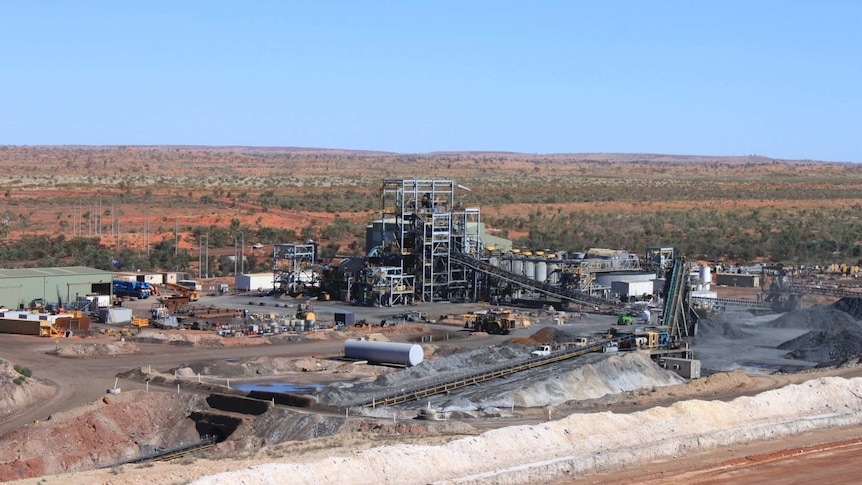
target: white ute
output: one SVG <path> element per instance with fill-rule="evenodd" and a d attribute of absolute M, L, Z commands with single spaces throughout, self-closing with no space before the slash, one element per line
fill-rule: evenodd
<path fill-rule="evenodd" d="M 535 356 L 539 357 L 548 356 L 551 354 L 551 347 L 548 345 L 542 345 L 538 347 L 533 351 L 532 350 L 532 355 Z"/>

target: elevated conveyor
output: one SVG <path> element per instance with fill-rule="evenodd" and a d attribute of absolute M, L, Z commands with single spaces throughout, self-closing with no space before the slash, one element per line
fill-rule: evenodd
<path fill-rule="evenodd" d="M 691 299 L 692 304 L 704 308 L 710 308 L 717 312 L 725 311 L 730 309 L 740 311 L 745 311 L 750 310 L 767 313 L 773 311 L 773 309 L 770 303 L 746 299 L 736 299 L 720 298 L 698 297 L 692 296 Z"/>
<path fill-rule="evenodd" d="M 141 455 L 135 458 L 130 459 L 114 463 L 110 465 L 104 466 L 101 468 L 113 468 L 121 465 L 142 463 L 154 461 L 165 461 L 170 460 L 191 454 L 212 449 L 217 442 L 217 437 L 210 435 L 204 435 L 199 441 L 186 444 L 182 444 L 171 448 L 158 448 L 151 453 Z"/>
<path fill-rule="evenodd" d="M 589 346 L 573 348 L 555 352 L 545 357 L 534 357 L 497 367 L 446 380 L 399 391 L 366 401 L 356 403 L 352 407 L 369 407 L 394 405 L 448 392 L 494 379 L 503 377 L 534 368 L 566 360 L 593 352 L 601 352 L 606 344 L 614 344 L 618 346 L 627 338 L 603 340 Z"/>
<path fill-rule="evenodd" d="M 813 294 L 840 297 L 862 297 L 862 289 L 856 288 L 836 287 L 825 286 L 792 284 L 789 288 L 789 292 L 796 294 Z"/>
<path fill-rule="evenodd" d="M 684 259 L 676 258 L 666 282 L 665 293 L 665 303 L 663 311 L 663 325 L 669 327 L 672 338 L 679 340 L 684 337 L 691 337 L 696 335 L 698 317 L 692 310 L 691 306 L 688 276 L 690 266 Z"/>
<path fill-rule="evenodd" d="M 473 257 L 460 253 L 452 252 L 451 259 L 459 263 L 491 277 L 506 281 L 545 295 L 571 302 L 591 306 L 608 307 L 616 309 L 622 309 L 626 306 L 620 302 L 593 296 L 580 292 L 568 290 L 564 288 L 537 281 L 524 276 L 509 272 Z"/>

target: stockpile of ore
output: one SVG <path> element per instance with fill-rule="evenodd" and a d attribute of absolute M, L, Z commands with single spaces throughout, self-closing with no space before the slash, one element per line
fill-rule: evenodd
<path fill-rule="evenodd" d="M 780 349 L 789 351 L 786 357 L 834 365 L 862 355 L 862 297 L 846 297 L 830 305 L 822 305 L 803 310 L 792 311 L 764 325 L 771 328 L 792 328 L 809 329 L 807 333 L 779 345 Z"/>

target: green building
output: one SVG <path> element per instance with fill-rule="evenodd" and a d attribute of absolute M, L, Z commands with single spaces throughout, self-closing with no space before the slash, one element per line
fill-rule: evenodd
<path fill-rule="evenodd" d="M 112 272 L 81 266 L 62 267 L 19 269 L 0 269 L 0 306 L 5 307 L 11 310 L 29 308 L 31 302 L 41 300 L 52 303 L 63 304 L 75 302 L 78 297 L 95 294 L 102 294 L 106 295 L 111 293 Z"/>

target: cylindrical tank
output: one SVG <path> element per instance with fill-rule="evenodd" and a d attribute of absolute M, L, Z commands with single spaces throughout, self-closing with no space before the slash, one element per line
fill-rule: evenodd
<path fill-rule="evenodd" d="M 379 363 L 398 364 L 408 366 L 414 366 L 420 364 L 424 358 L 424 352 L 421 346 L 416 344 L 372 341 L 366 340 L 346 340 L 344 344 L 344 356 L 349 359 L 366 360 L 373 363 Z"/>
<path fill-rule="evenodd" d="M 535 264 L 535 281 L 543 283 L 547 280 L 547 270 L 548 266 L 546 262 L 540 261 Z"/>
<path fill-rule="evenodd" d="M 524 261 L 520 259 L 516 259 L 512 261 L 512 268 L 511 272 L 515 274 L 522 275 L 523 275 L 524 269 Z"/>
<path fill-rule="evenodd" d="M 700 277 L 703 284 L 706 285 L 710 284 L 712 282 L 712 278 L 711 269 L 709 266 L 703 266 L 701 269 L 700 273 Z"/>
<path fill-rule="evenodd" d="M 525 262 L 524 267 L 524 276 L 531 279 L 535 279 L 535 263 L 529 260 Z"/>
<path fill-rule="evenodd" d="M 558 264 L 550 264 L 548 267 L 548 279 L 550 284 L 556 284 L 560 283 L 560 272 L 561 266 Z"/>
<path fill-rule="evenodd" d="M 491 266 L 498 267 L 500 266 L 500 261 L 498 257 L 497 256 L 493 256 L 489 258 L 489 263 Z"/>
<path fill-rule="evenodd" d="M 506 271 L 512 271 L 512 262 L 511 258 L 507 258 L 505 257 L 500 259 L 500 268 Z"/>

